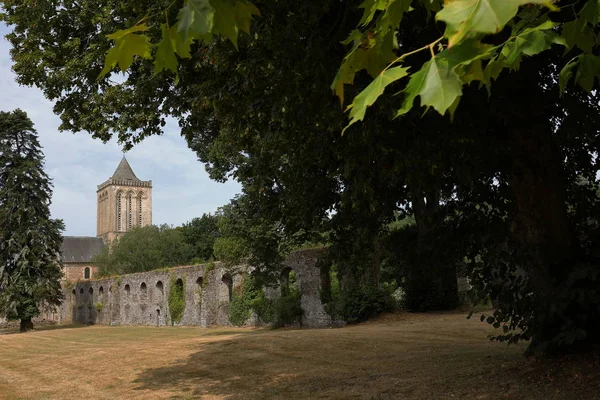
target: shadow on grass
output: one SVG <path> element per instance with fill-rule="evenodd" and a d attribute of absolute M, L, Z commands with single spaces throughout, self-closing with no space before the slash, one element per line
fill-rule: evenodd
<path fill-rule="evenodd" d="M 321 335 L 316 331 L 250 331 L 235 338 L 216 340 L 197 344 L 196 352 L 169 365 L 142 371 L 134 382 L 138 391 L 148 391 L 175 399 L 193 399 L 213 396 L 228 399 L 257 399 L 274 398 L 313 399 L 317 398 L 414 399 L 454 398 L 469 399 L 587 399 L 596 398 L 600 385 L 600 358 L 563 359 L 555 361 L 527 360 L 517 352 L 507 351 L 505 345 L 488 346 L 487 338 L 477 342 L 463 343 L 440 336 L 436 341 L 426 336 L 395 335 L 377 337 L 358 335 L 351 330 L 333 332 L 329 335 Z"/>
<path fill-rule="evenodd" d="M 66 324 L 62 325 L 47 325 L 36 327 L 34 324 L 34 329 L 26 332 L 20 332 L 18 327 L 5 329 L 0 329 L 0 335 L 23 334 L 32 333 L 40 331 L 59 330 L 65 329 L 82 328 L 89 327 L 89 325 L 83 324 Z"/>

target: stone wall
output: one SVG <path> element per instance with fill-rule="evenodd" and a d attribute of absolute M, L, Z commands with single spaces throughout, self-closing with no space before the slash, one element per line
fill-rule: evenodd
<path fill-rule="evenodd" d="M 60 323 L 74 323 L 116 325 L 145 325 L 154 326 L 179 325 L 207 327 L 213 325 L 230 325 L 228 314 L 228 306 L 232 291 L 243 283 L 243 272 L 248 271 L 248 267 L 224 268 L 219 262 L 211 265 L 186 266 L 95 280 L 81 281 L 69 288 L 65 288 L 65 300 L 56 314 Z M 293 254 L 284 262 L 283 270 L 290 268 L 296 272 L 297 284 L 301 294 L 301 304 L 303 311 L 302 325 L 308 327 L 328 327 L 333 325 L 332 319 L 325 311 L 320 299 L 320 272 L 317 266 L 320 250 L 301 251 Z M 180 321 L 174 325 L 169 311 L 168 300 L 172 281 L 179 282 L 184 286 L 185 302 L 185 310 Z M 267 289 L 269 297 L 279 296 L 280 289 L 276 287 Z M 254 315 L 245 324 L 254 325 L 260 323 Z"/>

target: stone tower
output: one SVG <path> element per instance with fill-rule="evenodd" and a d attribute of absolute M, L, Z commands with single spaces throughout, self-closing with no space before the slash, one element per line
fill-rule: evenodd
<path fill-rule="evenodd" d="M 101 236 L 106 244 L 110 244 L 113 240 L 134 227 L 152 225 L 152 181 L 143 181 L 138 179 L 124 156 L 111 178 L 97 186 L 97 236 Z"/>

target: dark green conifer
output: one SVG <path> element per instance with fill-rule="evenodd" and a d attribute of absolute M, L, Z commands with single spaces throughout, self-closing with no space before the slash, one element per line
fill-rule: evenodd
<path fill-rule="evenodd" d="M 51 180 L 44 171 L 44 157 L 32 122 L 24 111 L 18 109 L 11 112 L 0 112 L 0 314 L 14 320 L 20 320 L 21 332 L 33 328 L 32 319 L 40 314 L 43 307 L 54 307 L 59 305 L 62 298 L 60 285 L 61 271 L 60 262 L 61 232 L 64 228 L 63 221 L 51 218 L 49 207 L 51 203 L 52 187 Z"/>

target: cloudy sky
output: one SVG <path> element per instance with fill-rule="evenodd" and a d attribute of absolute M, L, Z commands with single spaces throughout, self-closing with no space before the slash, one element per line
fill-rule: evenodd
<path fill-rule="evenodd" d="M 52 111 L 53 104 L 45 98 L 39 89 L 19 86 L 15 81 L 15 76 L 11 70 L 10 45 L 3 37 L 10 29 L 0 22 L 0 111 L 10 111 L 16 108 L 26 111 L 37 129 L 46 159 L 46 171 L 53 179 L 54 185 L 53 202 L 51 209 L 53 217 L 63 219 L 66 225 L 65 235 L 96 235 L 96 186 L 111 176 L 122 157 L 122 152 L 116 141 L 105 144 L 85 133 L 58 132 L 60 120 Z M 241 189 L 236 182 L 218 183 L 210 180 L 204 168 L 179 134 L 177 123 L 167 124 L 165 136 L 148 138 L 125 155 L 139 179 L 153 180 L 153 223 L 179 225 L 203 213 L 215 211 L 218 207 L 227 203 Z"/>

